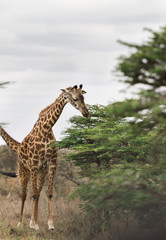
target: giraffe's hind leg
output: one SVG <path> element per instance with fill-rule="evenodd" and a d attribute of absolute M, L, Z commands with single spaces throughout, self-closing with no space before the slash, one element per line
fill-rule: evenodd
<path fill-rule="evenodd" d="M 29 170 L 25 168 L 22 164 L 19 164 L 19 173 L 21 185 L 21 204 L 20 219 L 17 225 L 17 226 L 21 226 L 22 222 L 23 214 L 24 206 L 26 198 L 27 187 L 30 175 L 30 174 Z"/>
<path fill-rule="evenodd" d="M 38 222 L 38 218 L 37 220 L 38 214 L 38 205 L 39 197 L 37 187 L 37 180 L 38 170 L 37 168 L 33 168 L 32 170 L 31 168 L 31 175 L 32 191 L 32 211 L 30 223 L 30 228 L 34 228 L 33 229 L 37 230 L 39 229 Z"/>
<path fill-rule="evenodd" d="M 36 230 L 40 229 L 39 228 L 38 223 L 38 205 L 40 194 L 41 191 L 45 181 L 45 178 L 47 174 L 47 170 L 44 170 L 40 172 L 39 171 L 38 175 L 36 175 L 34 172 L 33 185 L 33 190 L 34 188 L 32 195 L 33 199 L 32 206 L 32 216 L 30 222 L 30 227 Z M 37 176 L 37 178 L 35 177 Z"/>

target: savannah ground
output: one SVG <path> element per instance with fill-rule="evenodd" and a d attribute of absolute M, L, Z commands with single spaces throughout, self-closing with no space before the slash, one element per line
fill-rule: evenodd
<path fill-rule="evenodd" d="M 57 194 L 55 194 L 53 208 L 54 215 L 55 231 L 47 231 L 47 201 L 46 192 L 47 186 L 45 185 L 41 194 L 40 202 L 39 207 L 39 222 L 40 230 L 38 231 L 31 230 L 29 227 L 30 216 L 31 210 L 31 203 L 30 190 L 29 192 L 25 206 L 24 219 L 22 228 L 17 228 L 17 222 L 19 221 L 20 201 L 19 185 L 18 180 L 11 180 L 6 177 L 1 176 L 0 181 L 1 186 L 3 186 L 0 191 L 1 195 L 0 212 L 0 239 L 63 239 L 79 239 L 78 232 L 80 236 L 82 227 L 85 223 L 83 218 L 79 209 L 79 199 L 72 200 L 67 197 L 68 193 L 72 191 L 72 184 L 68 183 L 64 184 L 63 192 L 58 192 L 59 189 L 57 189 Z M 8 196 L 8 194 L 14 182 L 13 190 Z"/>
<path fill-rule="evenodd" d="M 141 240 L 164 240 L 165 238 L 160 237 L 158 233 L 145 231 L 144 230 L 140 231 L 136 222 L 134 222 L 132 216 L 126 216 L 122 219 L 117 221 L 115 220 L 108 225 L 99 226 L 98 221 L 98 216 L 89 216 L 80 208 L 81 200 L 77 198 L 72 199 L 71 195 L 75 190 L 78 185 L 75 183 L 79 183 L 82 181 L 87 181 L 87 179 L 79 179 L 77 172 L 79 171 L 73 164 L 65 161 L 64 156 L 66 150 L 61 150 L 59 156 L 59 165 L 55 179 L 53 205 L 53 218 L 55 226 L 55 230 L 49 232 L 47 225 L 47 198 L 46 194 L 47 188 L 47 181 L 46 181 L 41 193 L 39 205 L 39 224 L 40 230 L 36 231 L 29 228 L 29 225 L 31 213 L 31 182 L 28 186 L 28 192 L 24 210 L 23 226 L 19 228 L 16 226 L 19 220 L 20 204 L 21 204 L 20 197 L 20 184 L 18 178 L 12 178 L 0 175 L 0 240 L 48 240 L 46 239 L 55 240 Z M 11 170 L 10 166 L 6 166 L 1 160 L 1 165 L 5 166 L 4 170 Z M 11 163 L 13 170 L 15 165 Z M 6 155 L 10 157 L 10 154 Z M 103 212 L 103 218 L 105 217 Z"/>

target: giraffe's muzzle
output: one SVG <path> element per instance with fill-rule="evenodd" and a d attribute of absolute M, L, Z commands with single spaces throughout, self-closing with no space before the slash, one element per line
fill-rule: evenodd
<path fill-rule="evenodd" d="M 82 113 L 83 117 L 84 117 L 88 118 L 89 116 L 89 110 L 88 112 L 87 108 L 85 108 L 82 110 Z"/>

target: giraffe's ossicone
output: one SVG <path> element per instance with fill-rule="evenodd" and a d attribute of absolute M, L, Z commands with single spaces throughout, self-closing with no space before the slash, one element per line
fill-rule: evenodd
<path fill-rule="evenodd" d="M 38 205 L 40 193 L 42 189 L 45 179 L 45 178 L 48 173 L 48 189 L 47 193 L 48 201 L 48 225 L 49 229 L 54 229 L 52 214 L 52 207 L 53 185 L 53 181 L 57 166 L 57 149 L 50 146 L 54 141 L 55 143 L 55 138 L 53 133 L 52 128 L 58 119 L 65 105 L 69 102 L 77 109 L 81 112 L 84 117 L 88 117 L 89 113 L 86 105 L 84 101 L 84 97 L 83 94 L 87 93 L 82 89 L 82 85 L 79 86 L 69 87 L 65 89 L 61 89 L 62 92 L 58 98 L 50 105 L 40 112 L 38 119 L 30 133 L 26 136 L 22 142 L 20 143 L 16 141 L 8 135 L 6 131 L 0 126 L 0 134 L 10 148 L 17 153 L 18 157 L 18 176 L 20 177 L 21 187 L 21 198 L 22 200 L 19 226 L 22 222 L 24 204 L 26 199 L 26 195 L 27 187 L 29 179 L 31 179 L 32 185 L 32 212 L 30 224 L 30 228 L 39 229 L 38 224 Z"/>

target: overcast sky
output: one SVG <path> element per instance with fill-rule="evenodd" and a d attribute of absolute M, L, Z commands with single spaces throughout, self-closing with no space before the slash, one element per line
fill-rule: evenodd
<path fill-rule="evenodd" d="M 117 58 L 122 54 L 128 54 L 130 50 L 123 46 L 117 43 L 118 39 L 134 43 L 141 43 L 147 40 L 149 35 L 144 29 L 146 27 L 157 30 L 166 23 L 166 1 L 161 0 L 69 0 L 5 0 L 0 2 L 0 81 L 11 81 L 14 83 L 9 85 L 4 89 L 0 89 L 0 122 L 5 122 L 9 123 L 5 128 L 8 133 L 18 141 L 22 141 L 25 136 L 29 133 L 38 117 L 40 111 L 55 100 L 60 95 L 60 89 L 77 84 L 83 84 L 86 91 L 85 100 L 87 104 L 107 104 L 111 102 L 124 99 L 130 95 L 119 91 L 127 87 L 118 82 L 113 71 L 117 63 Z M 60 139 L 60 132 L 69 126 L 67 122 L 71 116 L 81 114 L 71 106 L 67 105 L 64 110 L 60 118 L 53 129 L 56 137 Z M 1 138 L 0 144 L 4 144 Z"/>

